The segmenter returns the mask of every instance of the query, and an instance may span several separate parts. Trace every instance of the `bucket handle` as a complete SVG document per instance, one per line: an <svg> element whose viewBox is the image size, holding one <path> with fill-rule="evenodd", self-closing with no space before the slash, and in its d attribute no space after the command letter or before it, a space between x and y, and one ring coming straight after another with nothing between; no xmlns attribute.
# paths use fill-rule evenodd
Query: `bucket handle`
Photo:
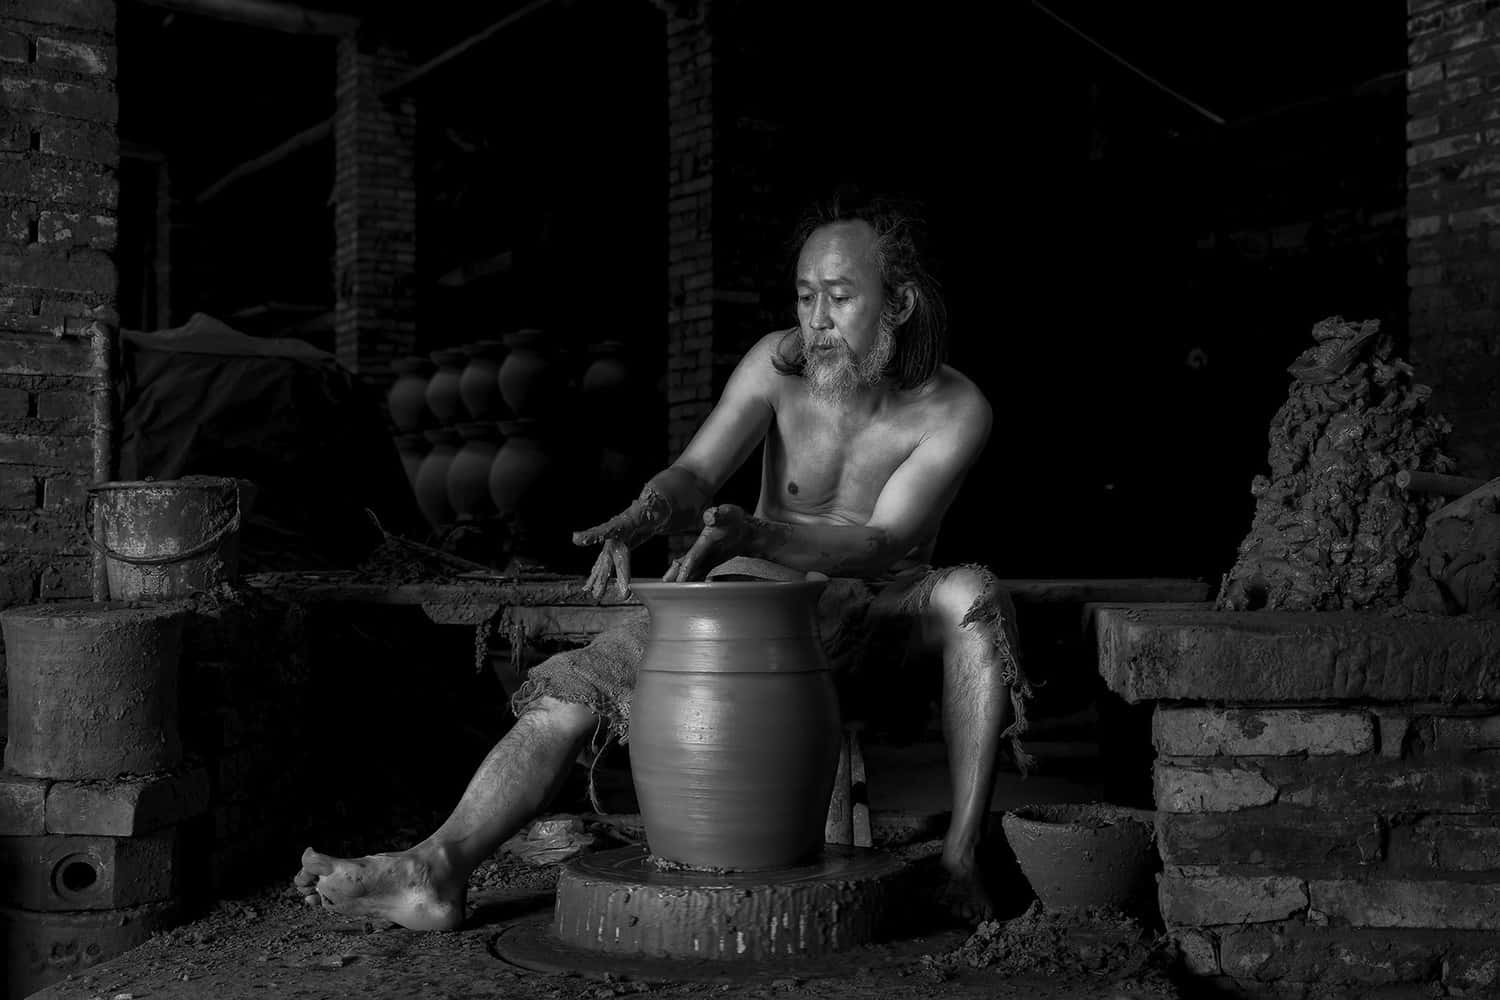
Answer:
<svg viewBox="0 0 1500 1000"><path fill-rule="evenodd" d="M131 556L111 550L102 540L95 537L93 529L93 491L86 493L83 513L85 534L91 546L113 559L136 566L155 566L168 565L198 557L215 549L225 536L239 528L241 520L241 509L240 492L235 490L235 512L212 532L206 540L186 551L160 556Z"/></svg>

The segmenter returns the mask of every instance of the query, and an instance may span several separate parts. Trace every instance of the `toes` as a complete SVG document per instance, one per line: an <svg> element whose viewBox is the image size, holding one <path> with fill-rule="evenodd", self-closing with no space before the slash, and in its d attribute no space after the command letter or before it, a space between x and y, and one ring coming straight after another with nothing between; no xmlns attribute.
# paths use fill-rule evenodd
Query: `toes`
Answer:
<svg viewBox="0 0 1500 1000"><path fill-rule="evenodd" d="M320 876L304 869L297 873L293 881L294 885L300 887L307 887L315 884L317 880Z"/></svg>
<svg viewBox="0 0 1500 1000"><path fill-rule="evenodd" d="M302 856L301 861L303 872L315 876L332 874L334 870L333 859L316 852L309 846Z"/></svg>

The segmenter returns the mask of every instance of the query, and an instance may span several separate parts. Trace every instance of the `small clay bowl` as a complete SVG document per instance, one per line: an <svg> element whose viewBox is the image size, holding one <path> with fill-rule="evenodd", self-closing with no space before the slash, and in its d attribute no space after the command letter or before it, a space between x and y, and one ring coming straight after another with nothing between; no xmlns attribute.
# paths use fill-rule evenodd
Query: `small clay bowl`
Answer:
<svg viewBox="0 0 1500 1000"><path fill-rule="evenodd" d="M1027 805L1005 813L1002 822L1003 830L1021 869L1045 910L1104 908L1126 911L1140 909L1152 886L1157 859L1154 841L1155 811L1131 809L1102 803Z"/></svg>

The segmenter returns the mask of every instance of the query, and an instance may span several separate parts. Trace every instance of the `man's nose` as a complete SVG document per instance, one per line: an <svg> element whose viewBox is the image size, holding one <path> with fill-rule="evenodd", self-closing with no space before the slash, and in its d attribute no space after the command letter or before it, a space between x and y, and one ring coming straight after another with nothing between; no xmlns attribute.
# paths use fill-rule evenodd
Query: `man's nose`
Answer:
<svg viewBox="0 0 1500 1000"><path fill-rule="evenodd" d="M810 321L811 328L822 330L830 329L832 326L830 314L826 297L819 295L816 300Z"/></svg>

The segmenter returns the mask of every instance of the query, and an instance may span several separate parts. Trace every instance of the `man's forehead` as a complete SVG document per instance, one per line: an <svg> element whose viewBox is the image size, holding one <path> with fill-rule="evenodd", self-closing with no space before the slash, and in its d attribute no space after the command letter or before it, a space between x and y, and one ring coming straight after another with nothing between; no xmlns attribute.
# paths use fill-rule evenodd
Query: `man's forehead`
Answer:
<svg viewBox="0 0 1500 1000"><path fill-rule="evenodd" d="M873 251L876 235L872 226L862 220L851 220L821 226L809 236L799 256L798 277L829 280L836 276L853 278L875 266Z"/></svg>

